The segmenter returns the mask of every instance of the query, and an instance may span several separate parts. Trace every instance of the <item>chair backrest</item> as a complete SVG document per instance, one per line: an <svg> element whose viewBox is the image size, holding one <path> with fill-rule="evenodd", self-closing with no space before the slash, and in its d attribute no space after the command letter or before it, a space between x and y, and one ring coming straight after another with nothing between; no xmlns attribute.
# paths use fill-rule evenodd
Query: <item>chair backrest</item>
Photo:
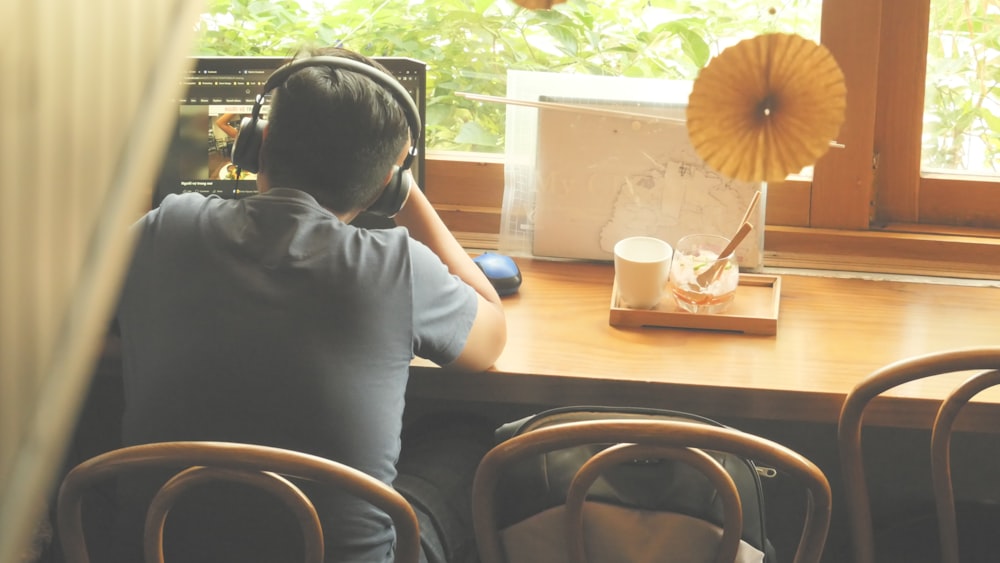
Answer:
<svg viewBox="0 0 1000 563"><path fill-rule="evenodd" d="M870 500L864 465L861 436L865 409L874 398L887 391L908 382L932 376L969 371L978 371L944 396L931 428L931 470L942 563L955 563L959 562L957 520L951 477L950 446L953 423L963 406L977 393L1000 382L1000 347L974 347L926 354L904 359L885 366L872 373L852 389L843 405L839 420L838 441L846 495L855 563L875 563L875 543Z"/></svg>
<svg viewBox="0 0 1000 563"><path fill-rule="evenodd" d="M141 469L168 469L178 471L156 493L147 510L144 531L144 551L146 563L163 563L163 530L168 513L177 499L194 486L208 481L223 480L256 486L274 495L288 506L295 515L303 533L305 561L321 563L324 557L323 531L315 508L307 496L285 476L306 480L345 491L369 502L387 513L392 520L396 531L395 561L399 563L415 563L420 559L419 529L414 509L397 491L366 473L337 462L309 454L273 447L227 442L189 442L156 443L126 447L99 455L83 462L71 470L64 479L59 491L57 507L58 535L68 563L90 563L82 521L82 506L85 493L101 481Z"/></svg>
<svg viewBox="0 0 1000 563"><path fill-rule="evenodd" d="M505 563L511 544L505 542L496 517L496 489L504 471L525 458L552 451L589 444L612 445L594 456L578 470L571 484L561 519L551 529L563 534L564 550L554 554L554 560L584 563L595 544L583 541L586 535L595 540L590 528L584 533L584 512L600 507L584 505L587 490L602 470L624 461L654 462L658 459L674 459L682 461L701 471L716 487L723 502L725 520L720 535L715 535L718 547L708 561L735 562L741 548L742 514L737 488L731 477L707 451L726 452L753 459L784 471L802 483L806 491L807 506L795 562L800 563L820 561L829 528L832 502L830 486L823 472L812 462L786 447L763 438L732 429L685 421L637 419L601 419L564 423L530 430L500 443L485 455L478 468L473 485L473 525L482 563ZM620 539L625 545L643 541L631 534ZM598 548L612 550L617 547L605 545Z"/></svg>

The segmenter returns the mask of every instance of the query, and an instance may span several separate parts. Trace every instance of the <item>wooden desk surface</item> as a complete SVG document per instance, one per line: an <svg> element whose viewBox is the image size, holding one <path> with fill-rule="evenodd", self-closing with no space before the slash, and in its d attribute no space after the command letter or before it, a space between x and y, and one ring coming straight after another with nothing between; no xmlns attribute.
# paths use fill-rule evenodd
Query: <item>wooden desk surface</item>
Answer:
<svg viewBox="0 0 1000 563"><path fill-rule="evenodd" d="M834 423L846 393L865 375L892 361L929 352L976 345L1000 345L1000 288L807 276L782 274L780 309L776 336L665 328L620 328L608 324L613 268L606 264L518 259L525 280L518 294L504 299L510 332L507 347L493 369L481 374L457 374L423 363L415 363L409 389L411 396L439 399L541 405L595 404L651 406L687 410L709 416ZM932 401L968 375L956 374L908 384L875 403L865 421L891 426L927 427L937 407ZM956 423L958 428L1000 432L1000 390L988 390L971 403Z"/></svg>

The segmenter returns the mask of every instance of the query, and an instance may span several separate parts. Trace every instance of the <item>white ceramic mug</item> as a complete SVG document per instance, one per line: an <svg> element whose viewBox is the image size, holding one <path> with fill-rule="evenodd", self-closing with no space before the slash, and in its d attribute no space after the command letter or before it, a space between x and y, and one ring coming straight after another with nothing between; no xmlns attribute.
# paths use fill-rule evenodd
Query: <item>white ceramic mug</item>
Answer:
<svg viewBox="0 0 1000 563"><path fill-rule="evenodd" d="M664 241L653 237L643 236L634 236L620 240L614 247L615 281L620 302L627 308L642 309L656 308L664 294L673 252L671 245Z"/></svg>

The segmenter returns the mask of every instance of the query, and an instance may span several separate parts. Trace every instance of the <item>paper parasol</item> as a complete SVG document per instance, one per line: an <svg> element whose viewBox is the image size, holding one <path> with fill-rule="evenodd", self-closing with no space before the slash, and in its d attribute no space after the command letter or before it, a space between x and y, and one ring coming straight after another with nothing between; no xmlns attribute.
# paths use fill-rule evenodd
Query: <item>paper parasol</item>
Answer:
<svg viewBox="0 0 1000 563"><path fill-rule="evenodd" d="M565 2L567 0L513 0L516 4L522 7L534 10L537 9L551 9L553 5Z"/></svg>
<svg viewBox="0 0 1000 563"><path fill-rule="evenodd" d="M697 154L708 165L727 177L743 181L758 182L779 181L813 163L828 150L843 123L846 104L846 88L842 71L834 58L825 47L795 34L769 33L745 40L723 51L703 68L694 82L686 113L689 136Z"/></svg>

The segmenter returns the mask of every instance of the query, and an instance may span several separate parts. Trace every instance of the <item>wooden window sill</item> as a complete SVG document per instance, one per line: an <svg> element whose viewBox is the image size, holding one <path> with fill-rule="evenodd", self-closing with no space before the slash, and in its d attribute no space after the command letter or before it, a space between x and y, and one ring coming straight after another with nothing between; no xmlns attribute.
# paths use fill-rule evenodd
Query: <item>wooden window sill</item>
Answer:
<svg viewBox="0 0 1000 563"><path fill-rule="evenodd" d="M1000 280L1000 235L995 231L918 226L897 224L887 226L880 230L845 230L809 227L808 217L797 211L802 206L794 204L806 196L807 181L790 181L776 185L769 185L765 245L765 265L771 267L816 269ZM426 192L444 221L464 246L470 249L498 249L504 186L504 154L436 152L428 152L426 163Z"/></svg>

